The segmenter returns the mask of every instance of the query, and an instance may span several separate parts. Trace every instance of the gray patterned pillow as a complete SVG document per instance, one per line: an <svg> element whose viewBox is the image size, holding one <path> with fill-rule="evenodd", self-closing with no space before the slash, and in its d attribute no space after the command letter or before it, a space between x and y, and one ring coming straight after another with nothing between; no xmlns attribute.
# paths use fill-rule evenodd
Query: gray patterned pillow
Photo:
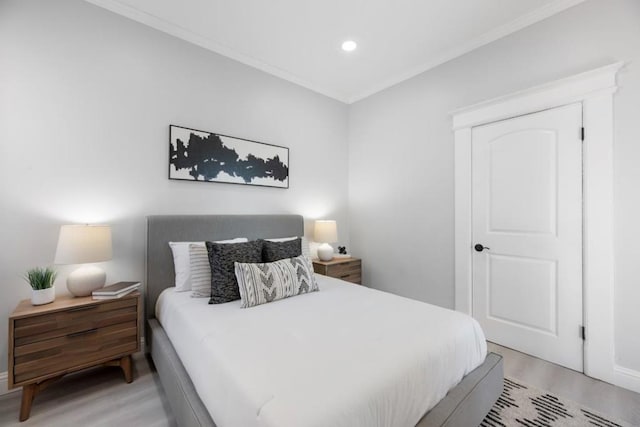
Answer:
<svg viewBox="0 0 640 427"><path fill-rule="evenodd" d="M310 260L311 258L310 247L309 242L306 237L302 236L301 237L297 237L293 236L295 237L276 238L272 238L264 239L265 241L278 242L283 242L287 241L294 240L297 238L301 238L301 254L308 257Z"/></svg>
<svg viewBox="0 0 640 427"><path fill-rule="evenodd" d="M276 242L265 240L264 239L262 251L262 262L268 263L269 262L274 262L282 259L298 257L302 254L301 249L301 238L297 238L289 241Z"/></svg>
<svg viewBox="0 0 640 427"><path fill-rule="evenodd" d="M254 263L261 262L262 258L262 240L257 240L244 243L226 244L218 244L214 242L206 242L207 249L211 268L211 297L208 304L216 304L229 302L235 300L240 299L240 295L234 271L234 262L249 263Z"/></svg>
<svg viewBox="0 0 640 427"><path fill-rule="evenodd" d="M285 259L270 263L235 263L235 271L241 298L241 308L246 308L309 292L318 291L318 285L314 276L311 262L306 256L300 256L293 258Z"/></svg>

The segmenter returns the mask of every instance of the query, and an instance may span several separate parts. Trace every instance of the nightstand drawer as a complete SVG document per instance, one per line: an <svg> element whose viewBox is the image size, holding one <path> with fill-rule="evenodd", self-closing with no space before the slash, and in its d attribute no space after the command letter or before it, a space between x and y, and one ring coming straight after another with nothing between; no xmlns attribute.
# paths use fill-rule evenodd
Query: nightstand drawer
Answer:
<svg viewBox="0 0 640 427"><path fill-rule="evenodd" d="M58 337L62 337L125 322L137 321L137 298L128 298L123 300L110 301L106 303L82 306L74 309L52 313L39 315L22 319L16 319L15 323L14 338L16 347L28 344L52 339Z"/></svg>
<svg viewBox="0 0 640 427"><path fill-rule="evenodd" d="M138 325L135 319L134 320L103 327L89 329L29 344L16 346L14 352L14 376L16 384L45 375L51 375L79 365L90 364L99 360L129 353L136 350L137 344Z"/></svg>
<svg viewBox="0 0 640 427"><path fill-rule="evenodd" d="M354 258L336 258L330 261L324 261L314 260L313 262L314 270L316 273L336 278L356 284L361 284L361 273L362 263L360 259Z"/></svg>
<svg viewBox="0 0 640 427"><path fill-rule="evenodd" d="M359 273L353 273L351 274L345 274L338 276L329 276L331 277L335 277L345 281L357 284L361 284L361 274Z"/></svg>
<svg viewBox="0 0 640 427"><path fill-rule="evenodd" d="M329 276L334 277L341 278L355 274L360 275L361 269L361 260L352 261L339 264L331 265L327 267L327 271Z"/></svg>

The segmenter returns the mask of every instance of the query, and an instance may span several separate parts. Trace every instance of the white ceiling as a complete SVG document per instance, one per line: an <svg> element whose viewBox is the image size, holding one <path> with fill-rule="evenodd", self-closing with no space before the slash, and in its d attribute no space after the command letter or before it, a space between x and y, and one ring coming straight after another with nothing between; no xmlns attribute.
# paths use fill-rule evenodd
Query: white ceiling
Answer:
<svg viewBox="0 0 640 427"><path fill-rule="evenodd" d="M92 3L292 82L347 103L354 102L499 38L560 12L585 0L196 0L86 0ZM353 38L358 44L358 49L350 54L341 50L341 42Z"/></svg>

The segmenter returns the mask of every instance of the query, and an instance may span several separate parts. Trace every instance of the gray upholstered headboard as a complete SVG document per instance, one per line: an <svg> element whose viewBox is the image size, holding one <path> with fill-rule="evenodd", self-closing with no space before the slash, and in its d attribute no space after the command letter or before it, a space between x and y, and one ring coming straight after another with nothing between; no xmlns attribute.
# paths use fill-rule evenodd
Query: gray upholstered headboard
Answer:
<svg viewBox="0 0 640 427"><path fill-rule="evenodd" d="M272 238L294 236L302 236L304 232L304 226L303 217L299 215L156 215L147 217L146 279L145 284L145 318L155 318L155 306L157 298L164 289L174 285L175 277L172 253L168 241L209 241L245 237L251 240L259 238Z"/></svg>

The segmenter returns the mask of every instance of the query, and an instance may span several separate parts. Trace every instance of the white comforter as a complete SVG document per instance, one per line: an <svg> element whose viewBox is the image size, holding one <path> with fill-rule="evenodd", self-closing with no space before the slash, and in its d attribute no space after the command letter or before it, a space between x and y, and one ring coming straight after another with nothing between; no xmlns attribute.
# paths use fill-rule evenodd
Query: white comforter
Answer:
<svg viewBox="0 0 640 427"><path fill-rule="evenodd" d="M174 288L164 290L157 303L156 316L166 331L205 405L218 427L339 427L412 426L468 373L483 362L486 354L485 338L477 322L464 314L322 276L316 275L321 291L241 310L239 301L209 306L206 299L191 298L188 293L177 293Z"/></svg>

